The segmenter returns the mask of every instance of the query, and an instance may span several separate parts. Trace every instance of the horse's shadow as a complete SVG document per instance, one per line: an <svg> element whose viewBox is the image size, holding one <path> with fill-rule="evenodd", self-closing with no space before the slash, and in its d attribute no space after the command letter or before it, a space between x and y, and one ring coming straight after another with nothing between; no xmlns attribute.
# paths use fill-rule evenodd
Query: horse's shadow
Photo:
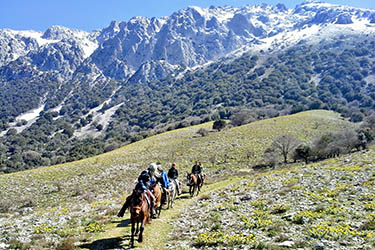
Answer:
<svg viewBox="0 0 375 250"><path fill-rule="evenodd" d="M90 250L102 250L115 249L119 249L117 248L123 249L122 242L126 236L124 237L119 237L103 239L97 240L93 242L86 244L81 245L78 247L82 248L86 248ZM131 237L129 236L128 236L129 238Z"/></svg>
<svg viewBox="0 0 375 250"><path fill-rule="evenodd" d="M181 195L176 198L176 200L181 200L190 199L191 197L187 192L185 195L185 193Z"/></svg>
<svg viewBox="0 0 375 250"><path fill-rule="evenodd" d="M129 245L130 244L124 244L124 241L130 241L130 235L123 235L125 236L110 238L102 239L94 241L90 243L80 245L79 248L85 248L91 250L99 250L120 249L131 249ZM131 224L131 223L130 219L124 219L126 220L121 220L121 222L116 226L119 227L126 227ZM117 221L113 221L114 224Z"/></svg>
<svg viewBox="0 0 375 250"><path fill-rule="evenodd" d="M126 227L130 225L131 225L131 220L129 219L124 219L126 220L121 220L121 222L115 227ZM111 222L113 223L117 222L115 221Z"/></svg>

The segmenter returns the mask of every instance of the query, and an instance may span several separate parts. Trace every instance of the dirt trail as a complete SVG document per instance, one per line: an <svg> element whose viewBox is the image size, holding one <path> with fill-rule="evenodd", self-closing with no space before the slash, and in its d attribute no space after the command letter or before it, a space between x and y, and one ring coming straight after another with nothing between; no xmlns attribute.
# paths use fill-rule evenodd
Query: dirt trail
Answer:
<svg viewBox="0 0 375 250"><path fill-rule="evenodd" d="M172 228L170 222L179 217L183 209L189 206L193 202L210 193L222 189L236 181L240 177L231 177L227 179L216 183L204 185L199 195L192 198L188 193L184 193L177 198L173 208L162 210L160 218L153 219L151 224L145 225L144 236L144 242L142 243L135 242L135 249L148 249L152 250L157 249L163 249L168 239L168 234ZM80 245L81 249L98 250L125 249L130 249L129 246L130 234L131 226L129 218L130 216L128 211L123 218L114 217L110 224L106 228L105 232L99 235L96 240L88 244Z"/></svg>

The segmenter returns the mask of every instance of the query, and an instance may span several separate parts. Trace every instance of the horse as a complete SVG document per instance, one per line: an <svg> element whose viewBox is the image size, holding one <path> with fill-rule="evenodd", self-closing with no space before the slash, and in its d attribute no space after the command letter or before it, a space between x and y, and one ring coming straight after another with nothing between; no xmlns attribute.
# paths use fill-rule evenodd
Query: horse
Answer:
<svg viewBox="0 0 375 250"><path fill-rule="evenodd" d="M197 175L188 173L187 176L187 184L189 187L189 191L191 198L192 196L193 198L195 191L197 196L198 195L200 191L200 183L198 183L198 179Z"/></svg>
<svg viewBox="0 0 375 250"><path fill-rule="evenodd" d="M176 199L177 193L176 180L171 180L169 189L168 202L168 210L170 207L173 208L174 200Z"/></svg>
<svg viewBox="0 0 375 250"><path fill-rule="evenodd" d="M143 233L145 224L149 223L150 221L150 205L148 201L147 200L145 192L141 191L137 191L132 199L130 203L129 209L131 216L131 223L132 225L131 230L131 234L130 247L133 248L134 246L134 236L138 234L138 230L139 232L138 242L143 242ZM139 228L139 223L140 225L140 231ZM136 227L136 232L135 229L135 225Z"/></svg>
<svg viewBox="0 0 375 250"><path fill-rule="evenodd" d="M201 181L199 181L198 177L196 174L190 173L192 174L187 173L187 185L191 187L189 187L189 192L192 198L193 197L195 192L196 192L196 195L198 195L206 177L206 175L204 174L202 174L201 179Z"/></svg>
<svg viewBox="0 0 375 250"><path fill-rule="evenodd" d="M155 197L154 211L156 212L155 217L160 217L161 210L162 206L162 193L160 183L156 182L152 187L151 191Z"/></svg>

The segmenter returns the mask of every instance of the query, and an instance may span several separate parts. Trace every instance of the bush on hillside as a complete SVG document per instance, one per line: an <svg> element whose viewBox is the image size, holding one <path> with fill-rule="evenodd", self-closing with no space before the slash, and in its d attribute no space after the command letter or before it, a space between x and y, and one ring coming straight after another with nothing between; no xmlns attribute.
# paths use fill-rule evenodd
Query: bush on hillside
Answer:
<svg viewBox="0 0 375 250"><path fill-rule="evenodd" d="M294 150L293 155L293 159L296 163L297 160L304 160L307 165L308 162L311 155L312 150L310 146L304 143L302 144L301 144Z"/></svg>
<svg viewBox="0 0 375 250"><path fill-rule="evenodd" d="M203 137L208 135L209 133L209 131L208 130L204 128L200 128L197 132L197 134L201 135Z"/></svg>
<svg viewBox="0 0 375 250"><path fill-rule="evenodd" d="M226 127L226 121L222 120L217 120L213 123L213 127L211 127L215 130L220 131L224 128Z"/></svg>

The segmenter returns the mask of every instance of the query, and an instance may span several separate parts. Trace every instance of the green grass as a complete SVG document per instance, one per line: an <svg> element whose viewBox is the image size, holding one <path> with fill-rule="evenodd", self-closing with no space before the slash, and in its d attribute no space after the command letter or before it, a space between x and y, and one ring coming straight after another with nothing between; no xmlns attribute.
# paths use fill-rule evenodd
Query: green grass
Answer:
<svg viewBox="0 0 375 250"><path fill-rule="evenodd" d="M74 162L15 173L0 175L0 199L6 203L10 214L26 204L32 208L32 216L58 219L73 213L84 215L87 220L83 223L79 217L73 217L67 222L77 230L67 230L67 225L45 225L48 230L53 227L52 234L58 232L72 236L79 236L79 232L84 232L88 228L99 237L109 236L107 232L112 232L113 226L109 222L124 199L134 186L134 181L140 172L147 167L150 162L160 161L165 169L169 168L171 162L175 161L180 172L180 179L184 179L185 173L189 171L194 161L198 160L202 162L210 183L218 182L220 187L224 183L229 185L231 181L225 179L230 175L236 175L240 171L245 175L252 173L251 166L262 161L264 151L279 134L290 133L303 140L309 141L314 137L330 131L338 131L354 125L341 119L337 113L320 110L264 120L218 132L210 131L209 135L202 137L196 133L201 127L211 131L212 123L208 123L176 130L153 136L102 155ZM166 222L161 223L159 230L165 237L159 240L164 241L170 229L167 222L172 218L174 213L178 214L178 207L186 207L190 202L176 203L176 211L166 218ZM289 178L282 183L287 186L295 187L300 186L297 178ZM88 227L87 222L94 219L100 221L94 226ZM115 229L112 234L123 234L126 230ZM253 189L258 183L249 182L247 189ZM206 190L216 187L210 184ZM16 229L11 235L17 236ZM104 227L105 232L98 235ZM230 207L235 211L239 207ZM158 227L156 223L151 227ZM271 178L280 178L277 175ZM81 211L84 206L87 210ZM100 226L100 230L95 229Z"/></svg>
<svg viewBox="0 0 375 250"><path fill-rule="evenodd" d="M300 113L294 115L264 120L226 130L219 133L212 132L208 136L202 137L196 134L199 128L211 129L212 123L204 124L168 132L148 138L102 155L70 163L4 175L0 175L0 199L32 196L36 205L46 205L70 198L77 186L66 185L76 180L77 184L82 190L86 190L95 185L97 190L101 191L106 182L114 183L125 182L135 178L141 170L145 169L150 162L160 161L166 169L172 161L177 162L177 166L180 171L188 171L195 160L201 161L206 168L218 168L224 164L229 165L233 168L246 168L257 163L262 160L264 150L269 146L274 138L283 133L291 133L304 140L308 141L315 136L330 131L336 131L352 125L340 119L337 113L319 110ZM106 176L99 180L92 180L112 166L124 166L129 167L130 171L119 172ZM49 194L40 196L40 190L46 189ZM57 196L53 194L58 185L61 190Z"/></svg>

